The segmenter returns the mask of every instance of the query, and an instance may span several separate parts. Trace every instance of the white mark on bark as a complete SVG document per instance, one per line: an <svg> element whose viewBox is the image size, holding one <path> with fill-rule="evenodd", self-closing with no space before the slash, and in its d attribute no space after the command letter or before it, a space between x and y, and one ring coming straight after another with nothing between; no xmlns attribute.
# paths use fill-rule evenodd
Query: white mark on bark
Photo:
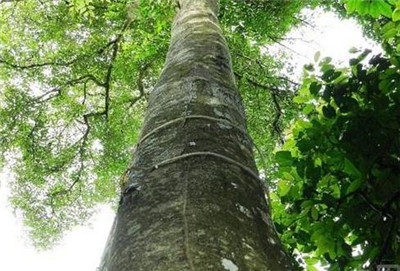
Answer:
<svg viewBox="0 0 400 271"><path fill-rule="evenodd" d="M263 221L268 225L271 226L271 224L270 220L264 211L259 208L256 209L259 211L259 212Z"/></svg>
<svg viewBox="0 0 400 271"><path fill-rule="evenodd" d="M214 108L213 111L215 115L219 117L223 117L225 115L216 108Z"/></svg>
<svg viewBox="0 0 400 271"><path fill-rule="evenodd" d="M275 238L270 237L268 240L270 244L271 243L273 245L275 245L277 242L273 239Z"/></svg>
<svg viewBox="0 0 400 271"><path fill-rule="evenodd" d="M221 261L222 265L226 270L231 271L236 271L240 270L238 268L231 260L223 258Z"/></svg>
<svg viewBox="0 0 400 271"><path fill-rule="evenodd" d="M194 142L189 142L189 146L196 146L196 143Z"/></svg>
<svg viewBox="0 0 400 271"><path fill-rule="evenodd" d="M218 105L222 104L218 98L212 97L211 97L208 102L208 104L213 105Z"/></svg>
<svg viewBox="0 0 400 271"><path fill-rule="evenodd" d="M243 243L244 246L251 250L254 250L253 247L252 247L248 244L246 243L244 239L242 239Z"/></svg>
<svg viewBox="0 0 400 271"><path fill-rule="evenodd" d="M236 204L236 206L239 210L241 212L247 216L247 217L252 218L252 214L251 214L250 210L243 206L239 204Z"/></svg>

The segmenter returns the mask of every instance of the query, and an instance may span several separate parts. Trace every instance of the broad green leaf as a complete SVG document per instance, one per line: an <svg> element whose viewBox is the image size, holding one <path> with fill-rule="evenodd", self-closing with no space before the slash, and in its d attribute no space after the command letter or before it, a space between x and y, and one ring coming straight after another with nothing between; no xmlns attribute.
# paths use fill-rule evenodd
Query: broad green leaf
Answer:
<svg viewBox="0 0 400 271"><path fill-rule="evenodd" d="M301 204L301 207L304 209L309 209L313 206L314 202L310 200L305 200L307 201L303 201Z"/></svg>
<svg viewBox="0 0 400 271"><path fill-rule="evenodd" d="M283 197L283 196L287 195L291 188L291 183L286 180L281 179L280 181L279 179L277 186L278 184L278 192L279 196Z"/></svg>
<svg viewBox="0 0 400 271"><path fill-rule="evenodd" d="M358 169L349 159L345 158L344 161L344 172L348 174L350 176L357 179L361 178L361 173Z"/></svg>
<svg viewBox="0 0 400 271"><path fill-rule="evenodd" d="M329 104L327 105L322 107L322 111L324 116L327 118L334 118L336 115L335 109L330 105Z"/></svg>
<svg viewBox="0 0 400 271"><path fill-rule="evenodd" d="M357 1L359 0L347 0L346 5L347 12L350 13L354 12L357 6Z"/></svg>
<svg viewBox="0 0 400 271"><path fill-rule="evenodd" d="M317 264L319 261L317 258L306 258L304 259L308 266L309 265L311 266Z"/></svg>
<svg viewBox="0 0 400 271"><path fill-rule="evenodd" d="M362 186L363 182L361 179L356 179L358 180L353 181L347 189L346 192L346 194L348 194L352 193L357 190Z"/></svg>
<svg viewBox="0 0 400 271"><path fill-rule="evenodd" d="M396 22L400 20L400 8L397 8L393 11L392 15L392 19L395 23Z"/></svg>
<svg viewBox="0 0 400 271"><path fill-rule="evenodd" d="M307 104L303 109L302 112L307 115L308 114L312 112L314 110L315 106L311 104Z"/></svg>
<svg viewBox="0 0 400 271"><path fill-rule="evenodd" d="M306 96L296 96L293 98L293 102L300 104L302 104L308 102L310 99L310 97Z"/></svg>
<svg viewBox="0 0 400 271"><path fill-rule="evenodd" d="M316 95L317 95L320 90L321 90L322 86L321 84L316 82L312 82L309 89L310 89L310 93L315 96Z"/></svg>
<svg viewBox="0 0 400 271"><path fill-rule="evenodd" d="M395 28L396 26L397 25L393 22L389 22L385 24L382 28L382 32L386 32L390 30Z"/></svg>
<svg viewBox="0 0 400 271"><path fill-rule="evenodd" d="M392 14L392 10L391 5L390 5L384 1L375 1L373 2L377 2L378 8L380 10L380 14L381 14L389 18L391 18Z"/></svg>
<svg viewBox="0 0 400 271"><path fill-rule="evenodd" d="M356 47L352 47L348 50L350 51L348 52L353 54L359 52L359 51Z"/></svg>
<svg viewBox="0 0 400 271"><path fill-rule="evenodd" d="M372 1L370 5L369 12L370 15L374 18L378 18L381 14L381 13L378 2L382 2L380 1Z"/></svg>
<svg viewBox="0 0 400 271"><path fill-rule="evenodd" d="M368 1L362 1L356 0L356 9L358 13L362 15L367 15L365 14L369 13L370 7L370 3L372 2Z"/></svg>
<svg viewBox="0 0 400 271"><path fill-rule="evenodd" d="M288 151L279 151L275 154L275 158L278 163L282 166L288 166L292 165L292 159L293 159L290 152Z"/></svg>
<svg viewBox="0 0 400 271"><path fill-rule="evenodd" d="M320 51L317 51L314 56L314 61L317 62L319 61L321 55Z"/></svg>
<svg viewBox="0 0 400 271"><path fill-rule="evenodd" d="M397 29L389 29L388 31L384 32L382 36L384 38L382 39L389 40L391 38L395 37L397 35L398 31Z"/></svg>
<svg viewBox="0 0 400 271"><path fill-rule="evenodd" d="M307 271L318 271L321 269L319 269L313 265L307 265L306 270Z"/></svg>
<svg viewBox="0 0 400 271"><path fill-rule="evenodd" d="M314 205L311 209L311 216L313 220L317 220L319 215L318 211Z"/></svg>
<svg viewBox="0 0 400 271"><path fill-rule="evenodd" d="M390 18L392 14L392 10L390 5L384 1L376 0L375 0L371 2L369 12L372 17L377 18L381 15L383 15L389 18Z"/></svg>

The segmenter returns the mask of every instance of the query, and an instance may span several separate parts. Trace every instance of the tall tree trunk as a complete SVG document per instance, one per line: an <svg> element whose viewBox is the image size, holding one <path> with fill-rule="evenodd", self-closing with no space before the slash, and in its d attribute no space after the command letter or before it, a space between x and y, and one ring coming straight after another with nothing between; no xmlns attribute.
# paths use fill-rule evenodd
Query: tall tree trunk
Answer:
<svg viewBox="0 0 400 271"><path fill-rule="evenodd" d="M231 271L244 270L290 270L289 261L282 249L269 216L268 207L252 154L252 141L247 132L243 105L235 84L228 49L217 20L218 0L180 0L180 8L173 25L171 42L165 65L157 85L151 94L147 113L135 154L127 174L128 180L122 195L115 222L106 247L100 269L102 271L134 271L227 270Z"/></svg>

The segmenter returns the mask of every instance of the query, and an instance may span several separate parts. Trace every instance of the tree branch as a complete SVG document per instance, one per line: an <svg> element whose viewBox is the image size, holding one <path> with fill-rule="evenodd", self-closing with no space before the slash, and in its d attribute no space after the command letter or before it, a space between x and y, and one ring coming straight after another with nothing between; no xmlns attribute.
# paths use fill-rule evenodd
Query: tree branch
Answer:
<svg viewBox="0 0 400 271"><path fill-rule="evenodd" d="M284 145L284 140L282 134L282 132L279 126L279 121L282 115L282 110L277 97L279 93L280 92L284 91L277 88L265 85L246 77L246 80L253 85L257 87L265 89L270 91L274 106L275 106L276 113L275 117L273 121L273 127L279 138L280 143ZM240 79L244 76L236 72L233 73Z"/></svg>
<svg viewBox="0 0 400 271"><path fill-rule="evenodd" d="M66 62L58 62L60 61L49 62L37 63L33 64L23 65L12 63L0 58L0 64L4 64L10 67L21 70L29 69L34 68L38 68L48 66L69 66L73 64L78 58L78 57L74 59Z"/></svg>

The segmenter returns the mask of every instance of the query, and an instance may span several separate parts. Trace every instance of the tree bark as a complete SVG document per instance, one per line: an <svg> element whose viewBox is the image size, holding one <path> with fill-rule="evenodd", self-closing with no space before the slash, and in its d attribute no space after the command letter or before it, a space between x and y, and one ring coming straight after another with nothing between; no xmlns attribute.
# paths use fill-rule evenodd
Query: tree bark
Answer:
<svg viewBox="0 0 400 271"><path fill-rule="evenodd" d="M124 188L116 218L100 266L100 271L132 271L227 270L231 271L244 270L290 270L289 261L281 246L270 217L265 196L252 153L252 141L247 132L243 105L235 84L228 49L217 19L218 0L180 0L180 9L173 24L171 41L166 63L159 80L150 96L148 108L141 134L131 165L127 172L127 182Z"/></svg>

